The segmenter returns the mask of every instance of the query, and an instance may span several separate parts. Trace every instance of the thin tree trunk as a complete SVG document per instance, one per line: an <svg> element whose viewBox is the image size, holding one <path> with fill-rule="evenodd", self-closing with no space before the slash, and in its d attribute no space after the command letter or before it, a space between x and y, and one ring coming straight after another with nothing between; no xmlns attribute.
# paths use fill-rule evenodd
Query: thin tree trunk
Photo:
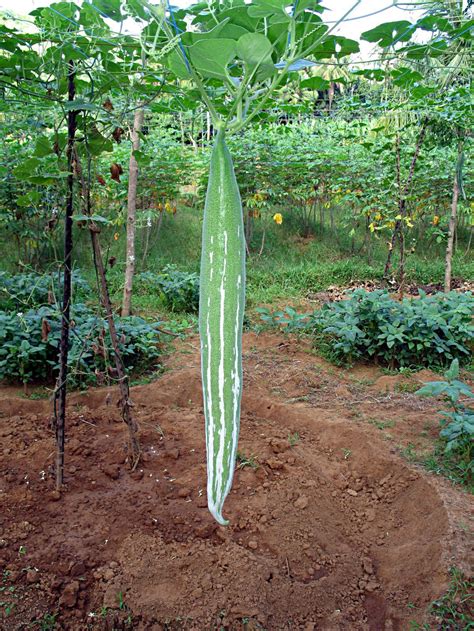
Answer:
<svg viewBox="0 0 474 631"><path fill-rule="evenodd" d="M61 331L59 355L59 374L54 397L54 422L56 437L56 490L60 490L64 481L64 466L65 432L67 388L70 317L72 274L71 270L73 242L72 229L73 225L74 167L74 146L76 127L76 111L72 110L68 112L68 131L66 152L68 169L64 242L64 263ZM69 60L68 69L68 102L74 101L75 95L75 75L74 62Z"/></svg>
<svg viewBox="0 0 474 631"><path fill-rule="evenodd" d="M113 312L112 305L110 298L99 238L99 229L94 225L90 225L90 231L94 255L94 260L100 283L102 303L106 314L114 357L114 361L121 395L120 405L121 405L122 418L128 428L129 440L129 465L133 470L137 465L140 458L140 447L137 435L138 428L131 410L132 404L130 398L129 381L123 363L118 341Z"/></svg>
<svg viewBox="0 0 474 631"><path fill-rule="evenodd" d="M131 306L133 281L135 270L135 243L136 221L136 207L138 175L139 170L137 161L135 157L134 152L138 150L140 145L140 133L144 117L144 109L140 108L135 111L133 127L131 135L132 145L132 151L130 156L127 210L127 233L126 256L126 263L122 313L123 317L129 316L131 312Z"/></svg>
<svg viewBox="0 0 474 631"><path fill-rule="evenodd" d="M122 418L128 428L129 440L128 458L130 467L134 470L139 461L141 452L137 435L138 429L136 422L132 414L128 376L125 369L121 355L110 296L106 277L106 273L99 239L100 228L91 220L89 226L91 237L95 267L99 282L101 295L101 301L105 311L113 351L116 374L121 396L120 403ZM79 159L76 152L77 172L81 182L82 196L85 206L85 214L91 216L90 195L90 187L86 183Z"/></svg>
<svg viewBox="0 0 474 631"><path fill-rule="evenodd" d="M400 219L396 220L394 228L389 245L389 249L383 275L386 280L390 272L393 252L397 237L403 228L403 220L406 214L406 208L407 196L410 190L412 182L414 176L415 168L426 132L428 119L424 117L418 137L410 166L408 177L402 191L401 184L400 149L400 138L398 134L397 139L396 149L397 153L397 180L399 192L399 198L398 202Z"/></svg>
<svg viewBox="0 0 474 631"><path fill-rule="evenodd" d="M444 290L447 294L451 290L452 270L452 261L454 241L456 230L457 211L459 195L461 188L461 177L463 158L463 146L461 141L458 146L458 154L454 176L452 200L451 207L451 213L449 222L448 237L445 262L445 273Z"/></svg>

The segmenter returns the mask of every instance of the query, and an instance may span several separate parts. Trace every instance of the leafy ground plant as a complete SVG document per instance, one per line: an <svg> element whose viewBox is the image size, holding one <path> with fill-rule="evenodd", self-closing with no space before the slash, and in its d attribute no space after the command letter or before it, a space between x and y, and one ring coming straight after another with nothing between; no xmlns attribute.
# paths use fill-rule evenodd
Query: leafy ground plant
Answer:
<svg viewBox="0 0 474 631"><path fill-rule="evenodd" d="M199 306L199 277L197 273L180 271L174 265L168 265L158 274L151 272L144 272L138 275L136 279L136 288L139 293L148 292L157 294L164 307L173 312L197 313Z"/></svg>
<svg viewBox="0 0 474 631"><path fill-rule="evenodd" d="M405 299L400 302L391 298L386 290L371 291L357 290L350 294L349 299L324 305L322 309L314 314L312 320L315 336L324 339L338 360L349 362L371 358L384 365L405 367L424 366L435 368L443 367L454 358L467 360L471 354L469 346L474 336L471 318L474 299L470 293L460 294L454 292L447 294L439 293L430 297L420 291L420 299Z"/></svg>
<svg viewBox="0 0 474 631"><path fill-rule="evenodd" d="M22 273L13 275L0 270L0 308L7 311L12 310L19 310L44 305L57 303L62 291L62 280L58 274L52 274ZM79 272L75 271L72 275L72 279L75 297L83 297L90 294L90 287Z"/></svg>
<svg viewBox="0 0 474 631"><path fill-rule="evenodd" d="M450 406L452 410L439 412L442 416L440 436L443 443L444 454L461 473L461 477L467 481L472 480L474 473L474 458L473 454L474 436L474 411L469 405L474 400L474 392L467 384L459 380L459 363L457 359L451 363L450 368L445 372L443 381L435 381L427 383L416 393L423 396L442 397Z"/></svg>
<svg viewBox="0 0 474 631"><path fill-rule="evenodd" d="M474 337L474 330L471 317L474 304L474 298L469 291L464 294L453 292L448 294L440 293L430 296L420 291L419 299L407 298L400 302L391 298L386 290L367 291L362 288L348 294L348 299L325 304L320 310L310 314L298 314L290 308L273 313L264 308L259 309L262 320L269 325L283 326L287 332L302 331L312 335L316 345L330 360L344 364L371 359L392 369L421 367L442 368L456 358L466 362L471 355L470 346Z"/></svg>
<svg viewBox="0 0 474 631"><path fill-rule="evenodd" d="M0 312L0 381L27 383L38 381L52 381L57 374L58 366L58 350L60 331L60 311L52 307L42 307L22 313ZM85 304L79 303L74 305L72 312L72 332L70 343L69 361L71 369L71 385L76 386L92 383L101 384L114 377L111 344L105 320L94 313ZM133 373L143 372L152 366L156 367L156 361L160 353L159 346L160 339L159 322L150 323L139 317L117 318L117 332L123 360L126 368Z"/></svg>

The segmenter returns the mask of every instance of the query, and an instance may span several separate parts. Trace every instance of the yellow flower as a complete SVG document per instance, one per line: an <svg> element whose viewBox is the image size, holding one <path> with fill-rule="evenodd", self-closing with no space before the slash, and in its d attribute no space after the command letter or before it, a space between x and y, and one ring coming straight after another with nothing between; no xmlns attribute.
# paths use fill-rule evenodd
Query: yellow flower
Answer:
<svg viewBox="0 0 474 631"><path fill-rule="evenodd" d="M166 201L164 207L165 211L169 213L172 213L173 211L171 203L168 201Z"/></svg>
<svg viewBox="0 0 474 631"><path fill-rule="evenodd" d="M283 218L281 214L280 213L276 213L273 217L273 220L279 225L281 225L283 220Z"/></svg>
<svg viewBox="0 0 474 631"><path fill-rule="evenodd" d="M382 218L382 214L379 212L378 211L375 215L375 220L380 221Z"/></svg>
<svg viewBox="0 0 474 631"><path fill-rule="evenodd" d="M437 226L438 225L440 221L440 217L436 215L433 218L432 224L435 226Z"/></svg>
<svg viewBox="0 0 474 631"><path fill-rule="evenodd" d="M115 232L114 235L114 237L113 237L116 242L119 238L119 233Z"/></svg>

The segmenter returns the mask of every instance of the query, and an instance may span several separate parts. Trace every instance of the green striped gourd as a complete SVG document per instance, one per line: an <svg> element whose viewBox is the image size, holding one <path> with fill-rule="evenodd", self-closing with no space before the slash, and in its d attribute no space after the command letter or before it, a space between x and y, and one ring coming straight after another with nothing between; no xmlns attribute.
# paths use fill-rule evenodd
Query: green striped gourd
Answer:
<svg viewBox="0 0 474 631"><path fill-rule="evenodd" d="M222 526L228 523L222 515L223 504L230 490L234 471L240 423L240 407L242 388L242 330L245 296L245 248L241 199L234 171L232 159L225 142L224 131L219 130L212 152L204 215L200 285L200 299L199 322L201 345L201 365L206 431L207 471L207 494L209 511Z"/></svg>

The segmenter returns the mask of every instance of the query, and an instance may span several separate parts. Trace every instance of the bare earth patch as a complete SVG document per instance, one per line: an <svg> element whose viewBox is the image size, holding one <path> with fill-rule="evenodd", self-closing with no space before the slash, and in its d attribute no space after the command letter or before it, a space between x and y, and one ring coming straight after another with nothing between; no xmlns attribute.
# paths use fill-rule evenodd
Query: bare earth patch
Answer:
<svg viewBox="0 0 474 631"><path fill-rule="evenodd" d="M374 630L406 630L410 621L424 622L426 606L446 588L448 567L455 564L467 571L473 560L467 553L471 497L409 463L399 455L399 446L428 447L438 430L434 404L414 396L408 387L398 387L376 370L341 371L312 355L306 345L276 336L247 334L245 341L245 389L239 450L241 462L225 512L231 523L226 529L215 524L206 509L204 435L197 339L182 343L170 360L168 373L149 385L135 387L132 392L144 455L142 466L132 474L124 466L125 433L116 407L117 393L105 388L71 396L66 459L67 487L60 500L53 491L52 465L54 448L47 401L21 400L7 390L0 400L1 472L0 493L0 567L9 571L3 581L14 590L0 595L0 601L13 603L8 618L0 606L1 628L10 631L29 628L28 623L56 613L57 628L74 631L88 629L163 629Z"/></svg>

